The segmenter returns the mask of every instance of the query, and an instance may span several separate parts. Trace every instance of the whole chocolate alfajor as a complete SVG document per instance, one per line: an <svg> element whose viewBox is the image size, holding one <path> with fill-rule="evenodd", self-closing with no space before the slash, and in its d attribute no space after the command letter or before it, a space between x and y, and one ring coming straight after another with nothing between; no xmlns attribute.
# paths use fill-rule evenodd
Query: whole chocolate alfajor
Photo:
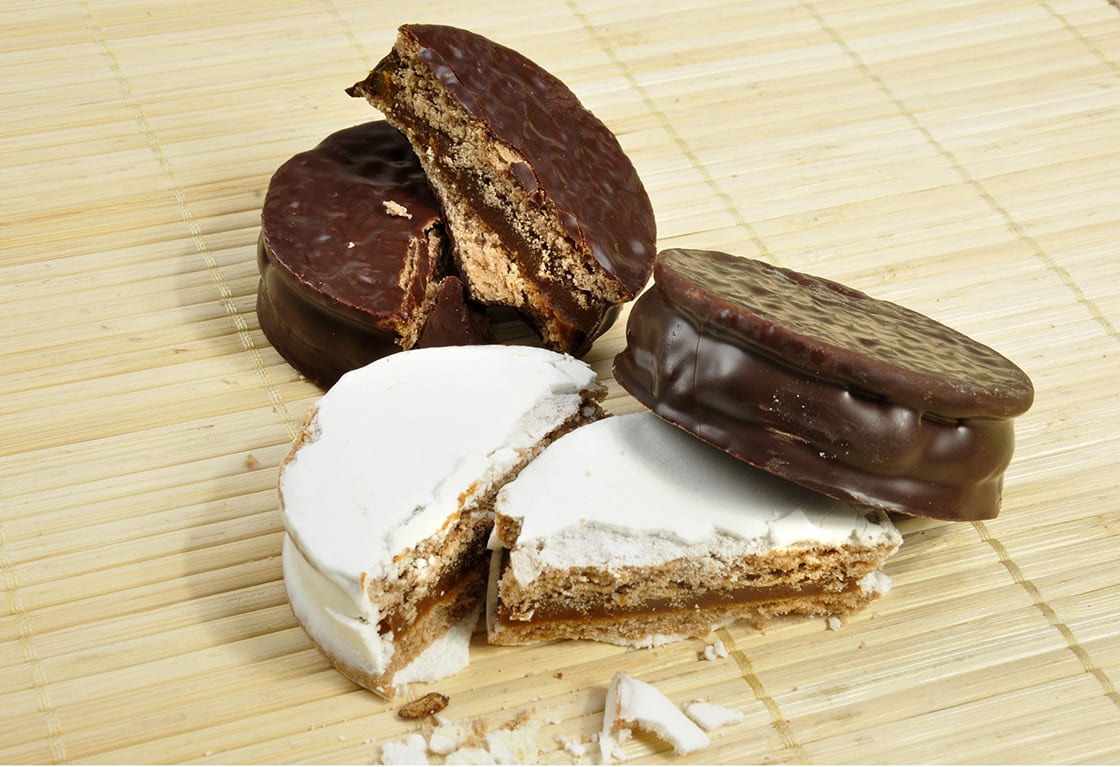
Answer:
<svg viewBox="0 0 1120 767"><path fill-rule="evenodd" d="M1013 417L1026 411L1033 402L1033 386L1024 371L994 350L926 316L837 283L750 259L712 251L673 249L659 253L654 269L654 285L635 302L628 320L625 349L614 360L614 375L621 385L660 416L746 462L829 496L899 512L951 521L995 518L1000 508L1004 474L1014 448Z"/></svg>
<svg viewBox="0 0 1120 767"><path fill-rule="evenodd" d="M445 212L457 268L472 298L488 305L515 307L553 350L582 355L611 322L618 306L632 299L647 283L655 253L655 220L648 195L636 171L614 134L582 104L565 84L520 53L468 30L442 25L403 25L393 48L367 77L346 92L367 99L410 139Z"/></svg>
<svg viewBox="0 0 1120 767"><path fill-rule="evenodd" d="M440 209L408 141L386 121L376 121L337 131L314 148L289 158L273 175L265 198L258 254L259 282L257 312L262 329L276 349L303 375L326 388L342 374L400 349L420 345L492 343L495 339L482 308L468 303L461 283L451 273Z"/></svg>

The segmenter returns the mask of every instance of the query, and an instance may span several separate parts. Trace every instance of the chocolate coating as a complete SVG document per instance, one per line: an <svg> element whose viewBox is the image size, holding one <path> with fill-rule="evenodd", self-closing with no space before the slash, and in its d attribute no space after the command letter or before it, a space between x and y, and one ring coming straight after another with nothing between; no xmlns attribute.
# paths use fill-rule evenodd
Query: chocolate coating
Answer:
<svg viewBox="0 0 1120 767"><path fill-rule="evenodd" d="M409 243L425 238L427 230L441 223L440 209L408 141L387 123L377 120L333 133L313 149L296 155L282 165L271 178L262 211L262 231L266 249L293 278L331 300L363 322L371 322L384 330L393 330L397 316L409 298L414 305L422 300L427 283L418 279L402 287L401 274L407 263ZM411 217L388 213L383 203L388 200L403 206ZM434 273L436 264L420 263L416 271L422 274Z"/></svg>
<svg viewBox="0 0 1120 767"><path fill-rule="evenodd" d="M513 306L549 348L579 356L608 328L616 306L631 300L648 281L655 252L656 233L652 207L635 169L611 131L587 110L562 82L517 52L464 29L436 25L403 25L393 48L364 79L347 90L350 95L365 98L409 137L445 210L456 268L472 299L491 305Z"/></svg>
<svg viewBox="0 0 1120 767"><path fill-rule="evenodd" d="M455 275L442 278L434 293L430 311L415 343L414 348L455 345L467 343L490 344L499 342L491 324L491 319L483 309L468 302L462 282Z"/></svg>
<svg viewBox="0 0 1120 767"><path fill-rule="evenodd" d="M257 298L257 314L262 330L285 360L306 377L323 388L328 388L344 373L401 350L396 333L380 330L340 309L338 304L294 281L287 270L276 268L272 256L267 252L262 235L258 243L258 268L262 275ZM417 336L415 347L498 343L489 315L482 307L469 302L461 282L453 275L442 279L435 292L432 305Z"/></svg>
<svg viewBox="0 0 1120 767"><path fill-rule="evenodd" d="M262 226L258 252L259 283L257 311L262 330L285 359L309 379L327 388L343 373L401 349L401 337L419 322L434 325L425 344L490 343L494 340L482 309L468 304L457 280L441 291L430 315L423 317L430 287L444 278L448 260L440 248L442 220L439 207L408 141L386 122L378 121L351 127L328 136L317 147L288 159L272 176L262 211Z"/></svg>
<svg viewBox="0 0 1120 767"><path fill-rule="evenodd" d="M401 26L400 33L418 42L421 58L446 89L453 94L472 117L486 125L495 139L517 150L527 161L512 168L526 189L541 199L548 198L555 204L565 230L574 242L590 250L597 262L634 296L648 282L655 249L655 223L651 203L634 167L611 131L584 107L564 83L520 53L467 30L443 25L414 24ZM354 95L377 90L377 70L349 91Z"/></svg>
<svg viewBox="0 0 1120 767"><path fill-rule="evenodd" d="M655 285L634 304L627 327L627 348L615 358L614 373L620 384L660 416L751 464L830 496L905 513L952 520L993 518L999 511L1004 473L1014 450L1012 414L1022 413L1031 403L1034 391L1026 375L998 353L921 315L825 280L718 252L673 250L660 254L655 269Z"/></svg>
<svg viewBox="0 0 1120 767"><path fill-rule="evenodd" d="M287 269L275 267L275 261L265 246L263 234L258 243L258 266L261 276L258 290L256 310L261 329L277 351L300 373L323 388L328 388L344 373L399 350L395 342L396 334L378 329L371 323L355 317L343 306L312 290L295 279Z"/></svg>

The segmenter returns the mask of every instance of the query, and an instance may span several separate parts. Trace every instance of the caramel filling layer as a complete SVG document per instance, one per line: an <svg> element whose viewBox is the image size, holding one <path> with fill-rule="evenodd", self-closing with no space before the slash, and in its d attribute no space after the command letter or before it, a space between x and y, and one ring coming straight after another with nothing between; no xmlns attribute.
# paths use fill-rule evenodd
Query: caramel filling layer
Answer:
<svg viewBox="0 0 1120 767"><path fill-rule="evenodd" d="M854 579L838 590L826 590L816 583L802 588L780 586L713 590L701 593L691 593L672 598L654 598L621 604L612 600L585 601L575 605L549 600L534 601L531 615L519 615L504 602L499 604L496 613L499 624L507 627L554 622L579 622L609 619L623 620L637 618L646 618L704 611L723 611L798 598L812 598L854 592L860 587Z"/></svg>

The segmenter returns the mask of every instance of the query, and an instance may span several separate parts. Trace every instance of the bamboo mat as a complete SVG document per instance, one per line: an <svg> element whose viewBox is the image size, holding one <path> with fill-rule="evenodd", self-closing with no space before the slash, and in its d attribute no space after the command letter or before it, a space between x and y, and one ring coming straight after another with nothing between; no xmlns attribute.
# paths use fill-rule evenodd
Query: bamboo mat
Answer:
<svg viewBox="0 0 1120 767"><path fill-rule="evenodd" d="M419 20L467 26L524 52L561 77L619 136L647 184L658 215L660 245L719 248L830 277L929 314L1003 351L1033 376L1038 401L1017 423L1018 445L1000 518L975 525L902 520L905 546L888 567L896 588L837 632L820 620L777 622L762 633L740 625L718 632L730 657L701 660L702 640L636 652L582 642L503 650L476 639L470 670L434 686L452 698L446 717L502 722L526 711L539 723L543 762L573 762L556 737L587 740L598 727L606 684L617 669L654 683L679 704L698 697L743 711L745 722L714 732L712 746L684 762L879 763L1120 763L1120 396L1120 258L1120 7L1105 0L758 0L435 2L204 0L188 3L85 0L0 6L0 138L0 569L6 598L0 607L0 761L9 763L378 762L381 745L416 730L389 705L350 684L324 662L291 618L280 579L276 468L317 389L296 376L261 335L254 311L259 207L271 172L290 155L375 114L342 92L391 47L397 24ZM643 735L626 746L633 762L674 762L665 744ZM597 343L588 358L605 377L622 342L621 324ZM638 409L612 381L608 407L619 413Z"/></svg>

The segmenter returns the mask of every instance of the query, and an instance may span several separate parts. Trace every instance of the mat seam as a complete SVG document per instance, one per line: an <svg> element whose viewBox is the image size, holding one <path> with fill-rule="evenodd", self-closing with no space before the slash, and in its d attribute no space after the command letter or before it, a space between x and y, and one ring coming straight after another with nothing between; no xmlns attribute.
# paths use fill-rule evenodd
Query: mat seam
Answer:
<svg viewBox="0 0 1120 767"><path fill-rule="evenodd" d="M172 193L181 218L186 226L197 254L202 257L206 272L218 292L223 310L232 323L243 348L249 355L259 381L264 388L273 411L287 433L289 440L294 439L298 429L279 391L269 376L262 356L250 333L248 324L239 308L215 258L207 245L201 228L194 217L185 196L176 178L169 159L135 94L103 30L94 20L88 0L81 0L80 6L84 20L109 70L116 78L124 99L133 114L133 118L161 169Z"/></svg>
<svg viewBox="0 0 1120 767"><path fill-rule="evenodd" d="M9 612L16 620L20 648L25 664L30 670L37 706L45 721L51 758L54 763L65 763L67 759L60 714L54 705L48 690L48 685L42 663L35 648L33 626L19 594L20 589L15 570L7 554L3 525L0 525L0 571L3 575Z"/></svg>
<svg viewBox="0 0 1120 767"><path fill-rule="evenodd" d="M639 96L642 103L657 120L671 141L688 161L692 168L699 173L704 183L723 204L724 211L730 215L734 224L746 233L758 252L759 257L777 265L781 265L752 224L742 215L730 194L725 191L676 129L666 115L655 103L644 86L640 84L629 68L603 36L599 33L574 0L565 0L568 8L600 47L614 66L622 73L625 80Z"/></svg>
<svg viewBox="0 0 1120 767"><path fill-rule="evenodd" d="M1000 204L984 185L967 170L957 156L936 138L917 116L864 61L862 57L851 47L839 32L828 23L812 2L808 0L799 0L799 4L811 14L821 28L853 63L860 72L880 90L910 124L925 140L973 190L1003 222L1010 232L1031 251L1032 255L1050 272L1056 275L1060 281L1073 295L1076 303L1082 306L1096 323L1115 341L1120 342L1120 334L1097 304L1087 296L1067 270L1059 265L1026 230L1004 206Z"/></svg>
<svg viewBox="0 0 1120 767"><path fill-rule="evenodd" d="M1113 681L1103 669L1095 663L1074 632L1059 616L1057 612L1046 600L1038 586L1026 576L1002 543L982 521L975 521L971 523L981 539L995 552L1002 566L1008 571L1014 582L1026 591L1036 608L1053 628L1060 634L1070 650L1078 660L1086 673L1093 677L1101 686L1107 698L1120 710L1120 692Z"/></svg>
<svg viewBox="0 0 1120 767"><path fill-rule="evenodd" d="M726 628L720 628L716 633L739 669L740 676L750 687L757 701L763 705L771 720L772 725L782 740L785 748L794 754L798 763L810 765L811 761L805 748L797 739L789 722L782 713L779 704L766 690L746 653L738 648L733 637Z"/></svg>
<svg viewBox="0 0 1120 767"><path fill-rule="evenodd" d="M350 25L341 14L332 0L322 0L329 13L342 29L344 35L347 39L348 43L357 53L363 64L369 69L373 69L373 59L354 33Z"/></svg>
<svg viewBox="0 0 1120 767"><path fill-rule="evenodd" d="M1061 13L1056 10L1047 0L1040 0L1040 5L1053 17L1059 22L1072 37L1083 45L1106 66L1120 74L1120 63L1110 59L1104 51L1087 37ZM1106 0L1107 3L1120 10L1120 0Z"/></svg>

